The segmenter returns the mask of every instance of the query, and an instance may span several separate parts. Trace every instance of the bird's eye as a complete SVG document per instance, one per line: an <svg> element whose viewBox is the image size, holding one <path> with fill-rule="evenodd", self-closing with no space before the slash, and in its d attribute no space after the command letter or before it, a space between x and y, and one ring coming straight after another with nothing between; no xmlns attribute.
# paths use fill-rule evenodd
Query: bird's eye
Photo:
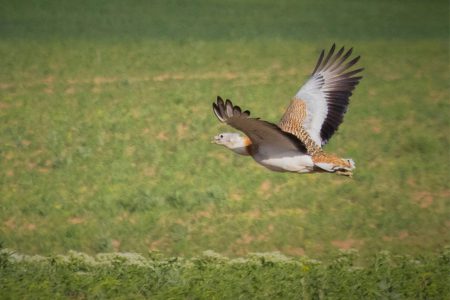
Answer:
<svg viewBox="0 0 450 300"><path fill-rule="evenodd" d="M221 133L220 138L223 138L223 134L222 135Z"/></svg>

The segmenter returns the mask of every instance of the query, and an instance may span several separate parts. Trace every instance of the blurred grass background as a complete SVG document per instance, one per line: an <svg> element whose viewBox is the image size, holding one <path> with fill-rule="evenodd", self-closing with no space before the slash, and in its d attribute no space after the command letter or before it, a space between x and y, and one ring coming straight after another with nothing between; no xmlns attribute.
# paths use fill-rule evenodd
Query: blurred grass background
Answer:
<svg viewBox="0 0 450 300"><path fill-rule="evenodd" d="M447 1L226 1L0 1L0 239L2 246L33 254L63 253L70 249L92 253L115 251L143 252L157 250L169 255L192 256L209 249L232 257L250 252L279 251L285 254L326 257L337 249L358 248L363 255L386 249L395 253L418 254L436 250L449 243L450 216L449 139L449 10ZM357 170L353 179L324 174L306 175L272 173L257 165L250 158L240 157L209 143L212 136L229 129L218 123L211 111L211 102L219 95L231 99L254 115L276 123L291 98L310 73L321 49L330 47L333 42L354 47L365 69L363 80L354 93L346 120L325 150L356 160Z"/></svg>

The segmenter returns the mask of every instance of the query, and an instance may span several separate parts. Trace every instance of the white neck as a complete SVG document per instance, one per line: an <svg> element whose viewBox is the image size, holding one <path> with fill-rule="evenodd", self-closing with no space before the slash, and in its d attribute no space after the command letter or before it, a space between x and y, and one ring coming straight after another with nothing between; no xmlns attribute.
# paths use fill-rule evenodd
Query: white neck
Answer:
<svg viewBox="0 0 450 300"><path fill-rule="evenodd" d="M227 147L236 153L242 155L250 155L249 151L249 147L251 144L250 140L246 137L243 137L238 140L237 140L231 145L227 145Z"/></svg>

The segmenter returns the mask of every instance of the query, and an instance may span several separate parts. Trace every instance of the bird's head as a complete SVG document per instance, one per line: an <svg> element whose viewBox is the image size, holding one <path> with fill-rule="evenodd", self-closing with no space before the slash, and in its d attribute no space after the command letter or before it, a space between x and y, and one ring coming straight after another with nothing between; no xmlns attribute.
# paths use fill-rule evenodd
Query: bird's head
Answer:
<svg viewBox="0 0 450 300"><path fill-rule="evenodd" d="M239 135L241 134L235 133L222 133L220 134L215 136L212 142L213 143L220 145L222 145L230 149L239 154L245 155L249 155L247 148L251 143L249 139L249 138Z"/></svg>

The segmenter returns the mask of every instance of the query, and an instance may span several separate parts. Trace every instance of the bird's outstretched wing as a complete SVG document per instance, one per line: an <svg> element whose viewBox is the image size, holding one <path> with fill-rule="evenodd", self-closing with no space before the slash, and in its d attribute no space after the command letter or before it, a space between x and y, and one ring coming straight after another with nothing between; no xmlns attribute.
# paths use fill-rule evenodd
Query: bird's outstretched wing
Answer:
<svg viewBox="0 0 450 300"><path fill-rule="evenodd" d="M253 145L261 149L264 148L277 149L281 151L297 151L306 152L305 145L293 135L283 131L275 124L255 118L250 118L250 111L242 111L239 106L234 106L230 100L223 101L222 97L217 97L217 101L213 105L213 110L216 116L219 120L244 133L249 137Z"/></svg>
<svg viewBox="0 0 450 300"><path fill-rule="evenodd" d="M306 82L300 89L282 119L285 124L301 122L302 127L306 130L312 140L320 147L326 144L342 122L349 103L349 98L352 94L354 88L358 84L362 77L356 75L364 69L362 68L349 71L349 69L357 63L361 56L358 56L349 61L348 60L352 53L353 47L347 51L343 47L335 53L335 45L333 45L326 55L323 49L310 78Z"/></svg>

